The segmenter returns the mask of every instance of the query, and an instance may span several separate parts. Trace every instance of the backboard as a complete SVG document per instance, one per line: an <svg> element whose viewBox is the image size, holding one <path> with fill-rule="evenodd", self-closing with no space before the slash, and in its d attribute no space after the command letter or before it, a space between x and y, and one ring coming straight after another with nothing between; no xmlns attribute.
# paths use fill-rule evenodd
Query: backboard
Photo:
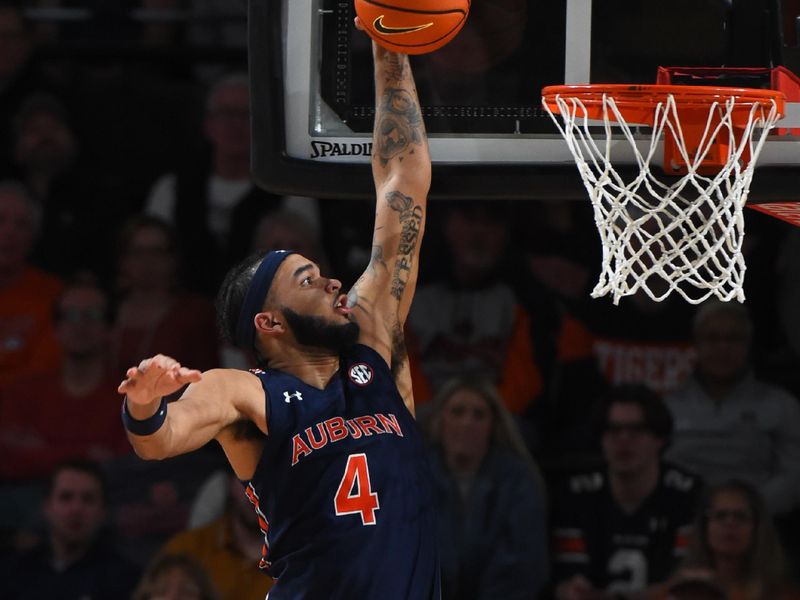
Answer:
<svg viewBox="0 0 800 600"><path fill-rule="evenodd" d="M431 197L510 198L586 198L570 153L540 103L541 87L563 83L655 83L658 66L714 66L769 67L779 64L800 73L800 52L796 27L800 3L789 0L676 0L672 2L565 0L473 0L467 24L452 43L431 54L411 58L435 165ZM367 196L373 194L369 163L373 109L372 69L369 38L353 28L354 9L351 0L250 0L250 67L253 90L254 172L258 182L271 191L333 198ZM786 116L779 126L786 135L772 135L762 153L750 196L755 200L800 199L800 137L787 134L787 129L800 127L800 97L788 101ZM752 78L713 83L719 85L770 87L769 78Z"/></svg>

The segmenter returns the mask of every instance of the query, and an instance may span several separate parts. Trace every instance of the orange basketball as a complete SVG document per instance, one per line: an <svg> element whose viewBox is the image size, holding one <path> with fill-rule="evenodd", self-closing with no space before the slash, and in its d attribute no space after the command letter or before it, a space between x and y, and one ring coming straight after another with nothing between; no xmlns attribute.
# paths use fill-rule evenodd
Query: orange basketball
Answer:
<svg viewBox="0 0 800 600"><path fill-rule="evenodd" d="M466 21L470 6L470 0L355 0L356 13L369 36L386 49L405 54L422 54L431 52L443 46L455 37Z"/></svg>

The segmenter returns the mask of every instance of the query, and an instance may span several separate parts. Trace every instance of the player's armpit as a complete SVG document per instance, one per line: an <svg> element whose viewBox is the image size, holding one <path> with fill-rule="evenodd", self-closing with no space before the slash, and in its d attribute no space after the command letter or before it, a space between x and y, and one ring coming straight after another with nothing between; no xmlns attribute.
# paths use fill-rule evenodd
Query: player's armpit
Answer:
<svg viewBox="0 0 800 600"><path fill-rule="evenodd" d="M396 385L405 405L411 414L415 416L415 407L409 357L406 348L402 330L398 326L394 331L392 343L391 371Z"/></svg>

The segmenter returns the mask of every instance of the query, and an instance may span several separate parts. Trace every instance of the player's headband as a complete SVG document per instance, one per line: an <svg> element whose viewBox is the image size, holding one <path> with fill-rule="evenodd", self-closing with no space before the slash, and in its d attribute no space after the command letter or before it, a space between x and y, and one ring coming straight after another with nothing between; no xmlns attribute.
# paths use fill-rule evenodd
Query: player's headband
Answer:
<svg viewBox="0 0 800 600"><path fill-rule="evenodd" d="M261 311L275 275L280 265L290 255L295 253L290 250L276 250L270 252L263 258L254 275L249 285L240 311L234 338L234 345L242 350L255 351L255 336L254 317Z"/></svg>

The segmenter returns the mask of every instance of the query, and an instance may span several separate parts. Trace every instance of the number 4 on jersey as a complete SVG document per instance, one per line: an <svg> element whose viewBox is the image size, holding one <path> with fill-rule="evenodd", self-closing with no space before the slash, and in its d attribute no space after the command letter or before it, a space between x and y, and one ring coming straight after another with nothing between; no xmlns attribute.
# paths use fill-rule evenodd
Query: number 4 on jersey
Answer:
<svg viewBox="0 0 800 600"><path fill-rule="evenodd" d="M336 515L339 516L358 513L361 517L362 525L374 525L376 521L375 513L380 507L377 493L371 491L370 479L366 454L360 453L349 455L343 477L335 496L334 503Z"/></svg>

